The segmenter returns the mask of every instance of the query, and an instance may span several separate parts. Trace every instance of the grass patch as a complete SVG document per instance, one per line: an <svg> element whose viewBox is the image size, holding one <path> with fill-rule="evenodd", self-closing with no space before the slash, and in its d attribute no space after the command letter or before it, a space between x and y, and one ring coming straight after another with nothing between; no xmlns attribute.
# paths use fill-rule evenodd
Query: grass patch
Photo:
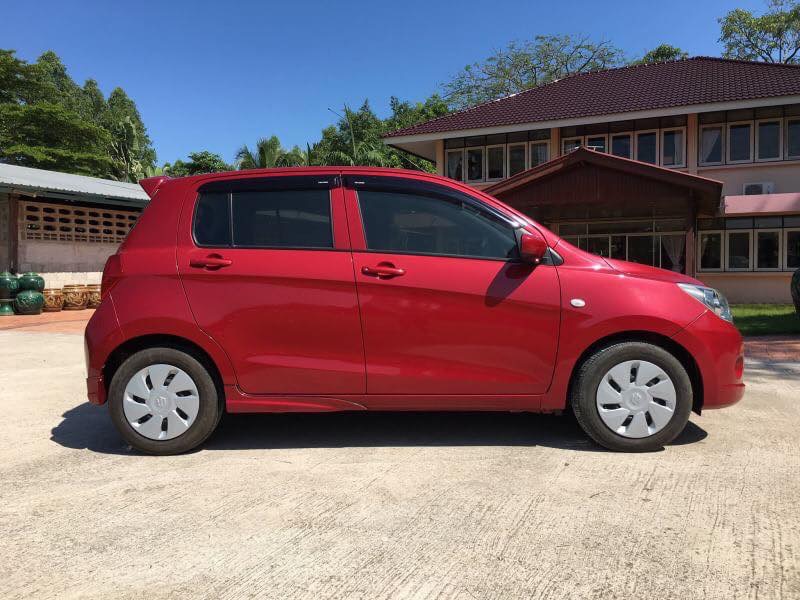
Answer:
<svg viewBox="0 0 800 600"><path fill-rule="evenodd" d="M780 335L785 334L800 334L800 318L796 313L793 305L789 304L735 304L731 306L734 319L734 323L744 336Z"/></svg>

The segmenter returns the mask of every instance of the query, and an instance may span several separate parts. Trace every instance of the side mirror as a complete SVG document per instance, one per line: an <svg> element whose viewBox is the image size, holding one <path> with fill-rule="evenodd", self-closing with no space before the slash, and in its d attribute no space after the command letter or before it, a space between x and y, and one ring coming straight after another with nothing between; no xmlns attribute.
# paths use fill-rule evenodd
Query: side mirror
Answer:
<svg viewBox="0 0 800 600"><path fill-rule="evenodd" d="M522 232L519 241L519 252L521 260L530 264L539 264L545 256L548 247L544 238L538 233Z"/></svg>

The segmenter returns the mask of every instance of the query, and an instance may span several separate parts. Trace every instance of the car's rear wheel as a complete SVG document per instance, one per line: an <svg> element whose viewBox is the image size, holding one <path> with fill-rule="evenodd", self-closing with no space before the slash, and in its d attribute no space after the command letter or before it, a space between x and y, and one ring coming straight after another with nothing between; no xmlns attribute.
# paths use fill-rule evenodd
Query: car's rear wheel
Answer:
<svg viewBox="0 0 800 600"><path fill-rule="evenodd" d="M570 400L578 422L590 437L604 447L619 451L642 452L660 449L681 433L687 423L693 402L692 385L686 369L674 355L659 346L642 342L622 342L600 349L582 363L573 382Z"/></svg>
<svg viewBox="0 0 800 600"><path fill-rule="evenodd" d="M139 351L125 360L114 375L109 390L109 401L112 420L122 436L134 448L147 453L164 455L181 453L192 449L207 439L217 426L222 412L216 385L206 367L191 355L177 349L160 347Z"/></svg>

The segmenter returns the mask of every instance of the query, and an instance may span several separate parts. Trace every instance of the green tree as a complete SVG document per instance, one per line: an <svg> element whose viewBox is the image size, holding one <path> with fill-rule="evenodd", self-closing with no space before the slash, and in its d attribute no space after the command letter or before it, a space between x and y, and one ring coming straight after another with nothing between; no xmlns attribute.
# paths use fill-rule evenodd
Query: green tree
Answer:
<svg viewBox="0 0 800 600"><path fill-rule="evenodd" d="M224 161L220 155L208 151L192 152L188 156L189 161L177 160L173 164L165 163L159 174L163 174L173 177L181 177L209 173L229 171L233 170L232 166ZM149 173L157 174L154 167Z"/></svg>
<svg viewBox="0 0 800 600"><path fill-rule="evenodd" d="M771 0L764 15L756 16L752 12L742 9L732 10L719 20L721 31L719 41L724 44L724 57L748 60L755 60L764 62L793 64L798 63L798 52L800 52L800 6L796 1L780 0Z"/></svg>
<svg viewBox="0 0 800 600"><path fill-rule="evenodd" d="M247 145L243 145L236 153L235 164L238 169L242 170L281 167L302 165L307 163L306 157L301 149L296 146L287 151L282 146L278 137L273 135L269 138L260 138L256 143L255 147L252 151Z"/></svg>
<svg viewBox="0 0 800 600"><path fill-rule="evenodd" d="M688 57L688 53L678 47L667 44L662 44L644 54L642 58L633 62L632 64L644 64L671 61L684 59Z"/></svg>
<svg viewBox="0 0 800 600"><path fill-rule="evenodd" d="M115 164L117 178L122 180L135 181L143 177L148 168L155 165L156 155L139 112L135 104L121 88L117 87L111 93L106 104L107 108L100 114L100 120L104 127L110 132L112 140L111 149L111 157Z"/></svg>
<svg viewBox="0 0 800 600"><path fill-rule="evenodd" d="M540 35L529 41L510 43L507 48L499 50L483 61L469 65L443 86L445 99L452 108L461 109L512 94L556 80L572 74L616 66L624 62L623 52L607 41L595 41L585 36L557 35Z"/></svg>

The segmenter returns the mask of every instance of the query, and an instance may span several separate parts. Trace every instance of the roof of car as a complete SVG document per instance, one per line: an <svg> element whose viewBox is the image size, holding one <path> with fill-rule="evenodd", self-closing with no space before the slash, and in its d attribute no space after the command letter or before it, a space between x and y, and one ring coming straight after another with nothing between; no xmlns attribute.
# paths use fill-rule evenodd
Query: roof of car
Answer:
<svg viewBox="0 0 800 600"><path fill-rule="evenodd" d="M636 65L577 74L415 125L385 134L386 138L523 124L697 105L796 95L800 94L800 66L707 57L695 57L680 60Z"/></svg>

